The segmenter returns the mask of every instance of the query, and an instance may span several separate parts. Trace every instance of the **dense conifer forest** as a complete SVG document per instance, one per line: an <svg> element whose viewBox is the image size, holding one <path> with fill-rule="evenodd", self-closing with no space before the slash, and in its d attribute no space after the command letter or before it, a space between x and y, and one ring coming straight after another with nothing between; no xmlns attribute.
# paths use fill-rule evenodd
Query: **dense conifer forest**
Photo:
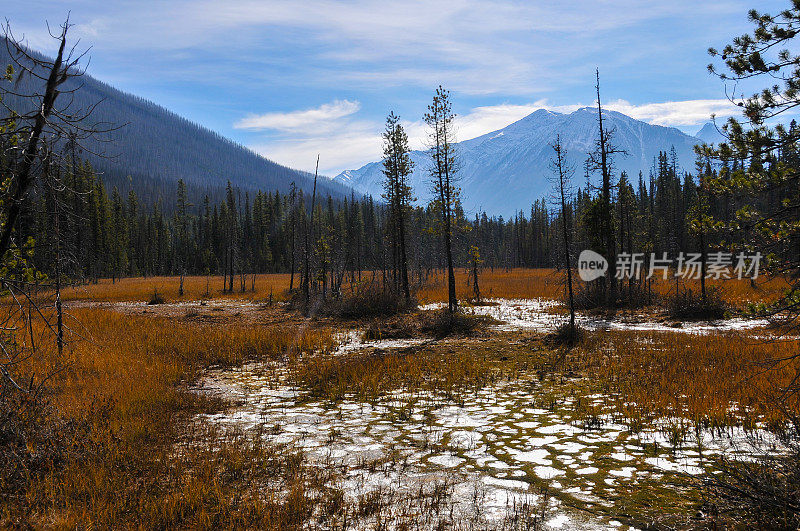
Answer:
<svg viewBox="0 0 800 531"><path fill-rule="evenodd" d="M86 161L61 170L67 191L56 200L43 185L31 196L18 230L18 241L32 241L34 260L41 271L53 271L55 259L54 238L55 220L60 218L63 271L75 280L96 280L103 277L230 273L231 268L236 276L269 272L294 272L299 275L304 248L304 231L309 230L311 196L292 184L290 192L241 190L229 182L219 202L179 181L172 196L163 196L159 190L141 197L133 186L109 188ZM728 177L742 168L735 159L717 169L700 157L697 174L680 174L678 160L666 150L656 160L650 173L631 178L623 173L615 178L613 198L613 224L621 252L664 253L699 252L702 238L698 223L702 215L729 221L741 203L733 195L703 195L702 181ZM529 211L507 219L482 213L470 216L455 204L454 261L460 268L468 264L470 247L477 247L484 268L561 267L564 247L561 237L563 218L574 235L571 255L585 248L603 249L597 218L600 198L588 184L569 198L564 218L558 205L549 199L534 200ZM335 287L346 277L359 279L364 271L391 272L395 267L389 206L381 199L325 196L315 206L311 253L318 266L325 265ZM412 278L419 279L446 264L437 233L438 216L435 205L410 207L407 221L408 262ZM721 230L705 227L703 244L707 247L731 238ZM773 193L761 200L776 205L783 199L781 193ZM783 160L796 156L795 151L781 154ZM190 202L190 196L201 196L200 202Z"/></svg>

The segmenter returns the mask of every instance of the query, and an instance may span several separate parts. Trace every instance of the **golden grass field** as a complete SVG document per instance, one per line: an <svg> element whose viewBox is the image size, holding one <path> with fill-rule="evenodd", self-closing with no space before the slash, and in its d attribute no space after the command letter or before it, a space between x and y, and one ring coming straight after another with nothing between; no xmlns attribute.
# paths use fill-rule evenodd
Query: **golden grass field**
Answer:
<svg viewBox="0 0 800 531"><path fill-rule="evenodd" d="M246 290L242 293L239 288L239 278L235 278L235 291L222 293L223 281L222 276L187 276L184 280L184 297L179 296L179 277L146 277L124 278L113 281L109 279L101 279L96 283L87 283L65 289L62 295L63 300L76 300L100 302L115 302L148 301L155 290L168 301L191 300L223 297L228 299L267 300L271 293L275 301L282 300L289 287L290 278L289 274L256 274L255 291L251 291L252 276L248 276ZM299 275L295 275L295 285L299 287Z"/></svg>
<svg viewBox="0 0 800 531"><path fill-rule="evenodd" d="M734 335L696 336L688 334L616 332L591 334L574 350L566 352L552 348L535 336L513 345L501 336L477 347L467 339L387 355L357 354L334 360L321 354L335 344L329 321L310 321L276 305L263 312L290 314L282 325L266 317L241 323L234 314L216 323L159 314L136 315L84 304L67 307L71 331L63 356L57 355L50 331L34 316L30 333L19 336L31 355L16 367L17 373L37 384L47 380L45 395L52 407L27 419L48 425L28 440L28 449L48 456L55 439L64 449L36 470L11 467L1 476L0 526L23 522L43 528L108 527L230 527L297 528L323 506L333 511L341 501L325 487L330 477L287 449L271 448L243 435L214 433L188 422L194 413L218 410L225 406L188 389L206 367L240 365L250 360L283 358L294 364L298 384L329 400L352 392L366 400L400 387L449 389L451 395L529 370L586 375L592 389L619 397L616 409L634 428L654 418L679 414L705 426L754 425L758 420L776 428L800 411L797 394L784 398L778 392L800 375L800 357L777 363L779 359L800 355L800 345L795 341L764 343ZM205 299L208 281L211 299L281 300L289 283L288 275L258 275L253 292L221 294L221 277L186 277L184 297L178 297L178 279L166 277L107 280L65 290L65 301L146 302L155 288L169 302ZM562 290L560 275L551 270L484 270L480 286L485 297L558 298ZM775 281L752 287L748 281L730 281L724 286L726 298L739 306L779 295L784 286ZM416 293L421 303L444 300L447 292L441 275ZM459 297L471 295L464 271L458 271ZM30 352L31 336L38 349Z"/></svg>
<svg viewBox="0 0 800 531"><path fill-rule="evenodd" d="M493 271L484 268L479 277L482 297L489 298L524 299L540 298L566 300L565 273L554 269L526 269L518 268L508 270L497 268ZM780 296L788 286L784 279L772 279L763 276L753 284L747 279L707 280L707 290L718 289L725 300L734 306L744 308L747 304L773 300ZM416 295L420 303L447 301L447 277L444 272L440 272L417 291ZM472 287L469 283L469 272L462 269L456 269L457 295L459 299L470 299L473 295ZM654 295L665 296L675 292L675 281L656 278L653 282ZM700 292L700 280L680 280L680 288ZM576 290L580 281L575 277Z"/></svg>
<svg viewBox="0 0 800 531"><path fill-rule="evenodd" d="M289 286L289 274L258 274L255 280L255 290L251 291L252 277L248 277L245 293L240 291L237 276L234 291L223 293L222 289L223 281L221 276L186 276L184 283L184 297L178 295L179 277L122 278L114 282L110 279L100 279L97 284L89 283L67 288L62 295L63 300L76 300L100 302L146 302L156 291L169 302L219 298L264 301L271 297L275 301L282 301ZM565 298L564 274L554 269L526 269L518 268L507 270L499 268L492 270L485 268L479 278L482 295L486 298L527 299L534 298L557 299ZM719 289L724 299L737 307L743 307L750 303L772 300L781 295L787 286L786 280L762 277L753 284L747 279L711 280L707 282L708 289ZM416 287L415 295L421 304L446 301L447 297L446 272L436 271L425 285ZM457 296L462 301L474 296L468 272L463 269L456 269ZM667 295L675 290L675 281L659 279L654 280L653 290L656 295ZM700 292L699 280L681 281L680 286ZM295 286L299 286L299 275L295 274Z"/></svg>

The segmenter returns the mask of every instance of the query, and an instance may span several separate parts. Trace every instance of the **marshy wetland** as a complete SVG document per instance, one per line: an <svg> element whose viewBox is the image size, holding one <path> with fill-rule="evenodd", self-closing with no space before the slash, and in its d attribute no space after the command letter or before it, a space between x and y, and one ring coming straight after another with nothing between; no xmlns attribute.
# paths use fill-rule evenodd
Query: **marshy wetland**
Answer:
<svg viewBox="0 0 800 531"><path fill-rule="evenodd" d="M46 512L59 508L59 525L85 521L89 513L77 509L82 500L93 499L92 518L113 522L133 509L146 525L173 522L233 524L258 521L266 526L342 529L527 529L696 528L718 519L708 481L732 463L756 463L792 452L795 431L785 412L799 406L780 394L798 373L794 360L766 368L765 363L792 355L799 347L783 328L741 316L706 322L678 321L651 309L614 315L578 314L584 335L572 349L554 345L550 335L565 319L563 304L551 291L528 297L494 298L460 310L466 325L443 329L441 304L432 295L417 309L394 316L348 319L322 315L305 317L283 300L282 276L264 276L256 293L227 296L172 295L173 278L115 282L104 300L89 285L66 303L74 322L82 325L84 338L70 342L66 374L50 398L62 417L80 419L81 434L91 433L104 459L91 459L77 450L62 457L78 475L45 474L32 485L31 504ZM114 464L134 461L144 480L129 485ZM154 288L165 294L162 304L147 304ZM47 489L64 481L58 505ZM204 292L206 279L194 278L186 284ZM551 278L533 271L531 285ZM95 487L100 479L114 489Z"/></svg>

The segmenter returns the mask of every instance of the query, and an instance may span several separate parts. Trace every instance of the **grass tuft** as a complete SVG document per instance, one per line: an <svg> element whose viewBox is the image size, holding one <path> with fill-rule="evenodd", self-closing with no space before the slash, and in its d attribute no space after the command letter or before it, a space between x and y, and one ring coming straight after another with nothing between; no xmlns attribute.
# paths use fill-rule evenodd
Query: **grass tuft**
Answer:
<svg viewBox="0 0 800 531"><path fill-rule="evenodd" d="M545 342L549 345L557 347L563 347L572 348L579 344L584 335L583 331L576 323L573 327L568 322L561 325L554 331L545 337Z"/></svg>

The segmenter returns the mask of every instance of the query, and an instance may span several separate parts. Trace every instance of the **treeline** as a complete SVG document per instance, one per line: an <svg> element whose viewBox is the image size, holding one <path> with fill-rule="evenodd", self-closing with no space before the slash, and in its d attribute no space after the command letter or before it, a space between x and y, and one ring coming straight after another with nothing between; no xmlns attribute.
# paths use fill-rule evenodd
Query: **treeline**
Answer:
<svg viewBox="0 0 800 531"><path fill-rule="evenodd" d="M180 180L174 198L139 199L133 187L121 191L116 185L110 190L86 161L74 167L52 169L64 186L58 194L52 191L46 178L31 197L18 226L15 241L34 241L33 259L38 269L51 274L60 258L62 273L76 280L136 276L227 273L232 276L269 272L300 272L305 243L304 232L309 229L311 196L292 186L290 193L241 191L228 183L224 200L213 202L207 194L199 204L190 204L188 187ZM559 267L565 249L560 236L564 219L574 236L572 254L584 248L601 249L598 215L598 195L589 184L573 195L562 218L561 209L547 199L535 200L529 212L521 212L509 220L483 213L469 218L457 201L454 209L453 260L459 267L469 264L471 246L478 247L484 268ZM737 162L715 170L709 161L699 164L700 176L682 173L675 153L662 152L647 177L640 173L634 181L623 172L617 179L613 201L614 225L621 252L673 253L699 250L699 237L691 232L702 179L737 172ZM365 271L376 271L388 276L393 269L391 242L392 220L388 206L369 197L335 198L329 195L316 201L310 253L316 270L325 269L331 286L337 286L345 278L357 279ZM431 270L445 267L445 258L437 233L439 218L435 205L411 207L405 222L409 269L415 279L424 278ZM737 205L733 198L717 197L709 199L709 215L730 219ZM708 234L706 245L712 245L722 236ZM768 200L780 201L779 195Z"/></svg>

